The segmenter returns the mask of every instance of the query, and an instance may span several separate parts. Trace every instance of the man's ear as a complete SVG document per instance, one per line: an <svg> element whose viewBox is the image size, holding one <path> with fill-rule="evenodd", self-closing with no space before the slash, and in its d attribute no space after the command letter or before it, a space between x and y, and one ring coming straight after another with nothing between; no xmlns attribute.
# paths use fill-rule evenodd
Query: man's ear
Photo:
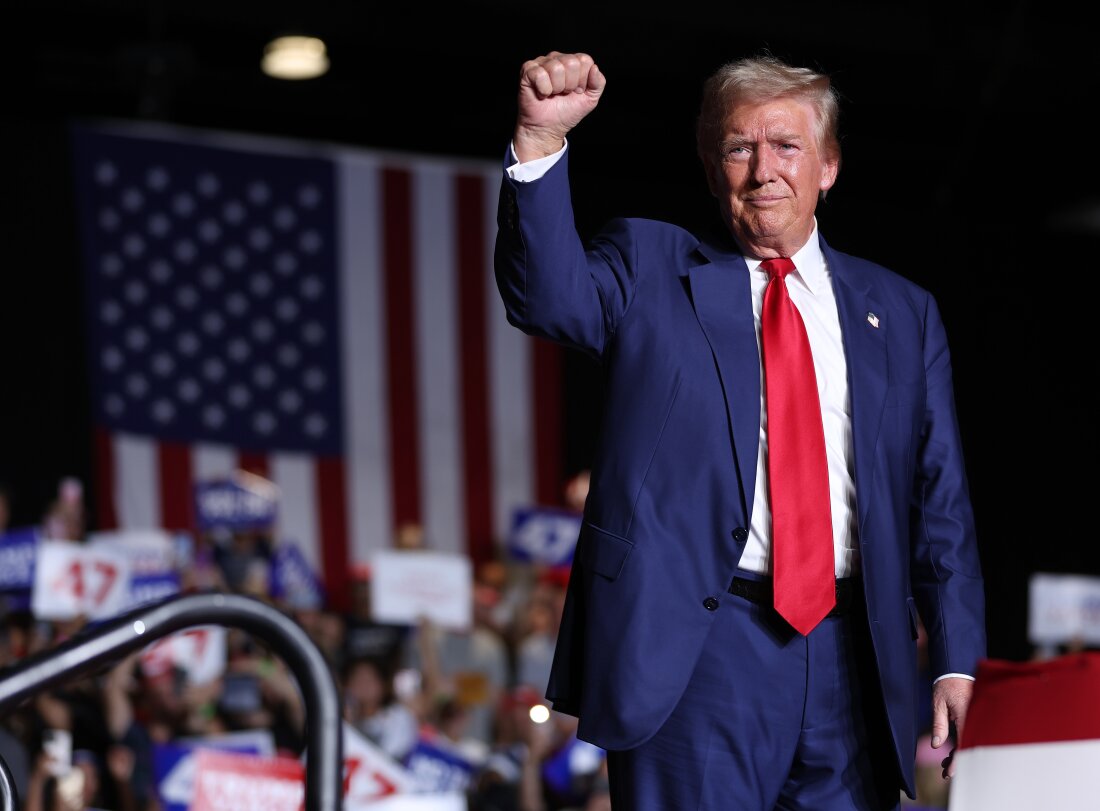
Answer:
<svg viewBox="0 0 1100 811"><path fill-rule="evenodd" d="M839 159L832 159L824 162L822 177L819 188L823 197L835 183L839 172Z"/></svg>

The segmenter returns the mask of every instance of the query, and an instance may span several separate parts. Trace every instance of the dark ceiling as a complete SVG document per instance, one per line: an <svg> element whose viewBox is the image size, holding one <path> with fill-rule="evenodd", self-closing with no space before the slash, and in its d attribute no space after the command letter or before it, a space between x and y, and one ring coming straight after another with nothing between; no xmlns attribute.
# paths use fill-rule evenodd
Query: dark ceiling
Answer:
<svg viewBox="0 0 1100 811"><path fill-rule="evenodd" d="M998 215L1018 192L1027 166L1072 165L1075 175L1025 205L1032 220L1080 226L1080 206L1091 203L1096 172L1056 131L1080 133L1091 101L1098 96L1094 28L1051 2L907 3L862 2L745 4L678 0L662 3L600 1L573 6L479 0L463 3L289 2L282 0L41 0L20 4L29 21L6 52L19 60L9 75L15 115L47 122L68 115L105 115L334 141L379 148L496 158L511 127L515 79L522 60L552 49L589 51L610 78L602 108L576 133L603 187L620 189L591 204L592 223L627 202L642 212L669 217L697 216L710 202L702 195L690 138L698 90L704 75L728 58L763 49L831 73L844 96L846 167L834 198L904 197L944 205L976 193L966 206L983 221ZM264 77L258 65L264 43L288 30L317 34L328 42L333 70L314 82L282 82ZM990 174L977 189L971 179Z"/></svg>
<svg viewBox="0 0 1100 811"><path fill-rule="evenodd" d="M1096 370L1090 313L1044 302L1069 262L1075 293L1085 289L1100 230L1100 165L1092 121L1100 89L1097 29L1052 2L952 3L827 2L807 3L664 2L516 3L482 0L450 4L231 0L45 0L8 4L5 141L9 143L3 214L6 255L0 327L5 354L0 412L0 480L17 483L23 513L33 515L60 477L89 467L77 257L72 221L65 126L70 117L108 116L337 142L365 147L497 159L509 137L518 67L525 59L553 49L589 51L610 81L598 111L575 133L573 164L579 227L587 231L615 213L691 221L712 214L692 147L692 124L701 81L724 60L763 49L831 73L843 97L844 170L818 217L833 246L880 261L930 288L939 299L952 340L960 413L992 598L994 653L1021 654L1027 574L1035 570L1100 571L1100 554L1079 535L1094 480L1059 472L1100 451L1094 420L1098 399L1077 369ZM258 66L267 39L290 30L320 35L329 45L333 69L319 80L291 84L266 78ZM570 465L584 464L598 402L598 374L578 359L568 367ZM1059 360L1072 344L1075 363ZM1053 491L1069 505L1054 510Z"/></svg>

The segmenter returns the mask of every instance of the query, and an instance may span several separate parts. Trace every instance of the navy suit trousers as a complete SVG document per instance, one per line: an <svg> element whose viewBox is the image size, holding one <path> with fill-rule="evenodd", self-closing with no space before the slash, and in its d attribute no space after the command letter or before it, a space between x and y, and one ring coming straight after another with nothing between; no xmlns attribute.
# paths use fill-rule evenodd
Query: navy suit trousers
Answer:
<svg viewBox="0 0 1100 811"><path fill-rule="evenodd" d="M728 594L723 597L701 657L674 712L654 737L635 749L607 753L614 811L886 811L899 808L901 784L882 704L862 598L849 615L827 618L806 637L796 633L771 608Z"/></svg>

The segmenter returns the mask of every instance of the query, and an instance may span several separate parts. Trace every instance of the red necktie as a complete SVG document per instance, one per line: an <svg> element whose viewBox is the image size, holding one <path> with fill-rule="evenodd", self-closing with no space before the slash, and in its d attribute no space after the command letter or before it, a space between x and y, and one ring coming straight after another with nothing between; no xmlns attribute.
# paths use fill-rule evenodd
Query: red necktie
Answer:
<svg viewBox="0 0 1100 811"><path fill-rule="evenodd" d="M767 415L768 471L772 521L774 608L797 630L806 636L835 604L834 552L827 461L815 370L804 323L787 290L785 277L796 268L789 258L768 259L760 265L771 276L765 292L761 320Z"/></svg>

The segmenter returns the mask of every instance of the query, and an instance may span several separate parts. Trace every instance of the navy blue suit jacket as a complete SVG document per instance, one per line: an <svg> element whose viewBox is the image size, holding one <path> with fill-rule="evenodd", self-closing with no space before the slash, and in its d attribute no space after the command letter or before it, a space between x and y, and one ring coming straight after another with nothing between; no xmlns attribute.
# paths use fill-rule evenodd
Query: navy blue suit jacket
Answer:
<svg viewBox="0 0 1100 811"><path fill-rule="evenodd" d="M525 331L583 351L602 362L605 375L605 410L547 696L556 710L579 716L579 737L610 750L632 748L651 737L669 716L685 688L714 619L738 565L753 505L760 421L760 372L747 266L731 238L708 241L672 224L640 219L616 219L583 246L573 220L566 155L541 179L528 183L502 182L495 260L497 280L510 322ZM918 712L917 611L927 627L932 674L972 673L985 653L984 594L954 403L949 345L932 295L880 265L835 251L821 241L836 293L849 377L859 538L867 609L888 719L907 789L911 795ZM709 597L720 601L716 612L703 607Z"/></svg>

